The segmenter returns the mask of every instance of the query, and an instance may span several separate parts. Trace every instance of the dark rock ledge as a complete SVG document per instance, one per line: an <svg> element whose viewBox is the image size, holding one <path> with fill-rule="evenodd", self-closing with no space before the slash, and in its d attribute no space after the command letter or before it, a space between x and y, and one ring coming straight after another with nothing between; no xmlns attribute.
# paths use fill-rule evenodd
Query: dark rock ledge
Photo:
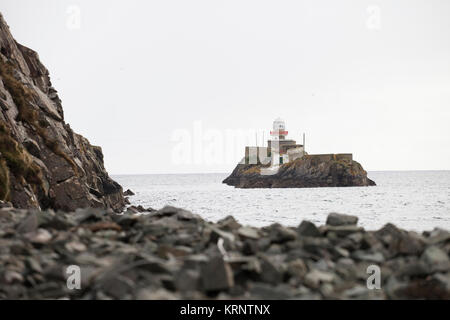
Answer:
<svg viewBox="0 0 450 320"><path fill-rule="evenodd" d="M357 225L357 217L330 214L326 225L318 227L305 220L297 227L287 227L277 224L262 228L243 227L230 216L216 223L210 223L186 210L170 207L155 211L136 214L131 210L121 215L103 209L80 209L72 213L6 208L0 209L0 299L201 299L219 298L238 299L442 299L450 299L450 232L438 229L421 234L405 231L389 224L377 231L366 231ZM77 264L81 269L81 290L69 290L66 285L66 267ZM381 289L369 290L366 285L368 265L378 265L381 269Z"/></svg>

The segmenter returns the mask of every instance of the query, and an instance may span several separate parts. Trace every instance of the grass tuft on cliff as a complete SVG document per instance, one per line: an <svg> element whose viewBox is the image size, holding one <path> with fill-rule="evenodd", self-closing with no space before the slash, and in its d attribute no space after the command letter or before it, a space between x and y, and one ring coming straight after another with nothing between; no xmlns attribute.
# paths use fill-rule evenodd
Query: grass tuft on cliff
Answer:
<svg viewBox="0 0 450 320"><path fill-rule="evenodd" d="M1 155L0 157L0 200L6 201L5 200L10 200L9 176L9 172L5 159L1 158Z"/></svg>
<svg viewBox="0 0 450 320"><path fill-rule="evenodd" d="M32 93L28 88L15 78L14 73L14 65L9 62L5 62L0 57L0 76L2 77L4 85L11 95L14 102L18 109L18 113L16 120L26 123L35 130L38 135L42 138L45 144L52 152L65 160L72 168L75 174L78 174L77 166L70 156L63 152L57 141L50 138L47 131L47 124L43 119L39 119L38 112L31 107L30 102L34 100L34 97Z"/></svg>
<svg viewBox="0 0 450 320"><path fill-rule="evenodd" d="M34 163L31 157L25 149L22 148L12 136L10 130L4 122L0 120L0 198L2 200L9 200L10 190L10 174L12 174L18 179L35 186L42 186L43 178L41 168Z"/></svg>

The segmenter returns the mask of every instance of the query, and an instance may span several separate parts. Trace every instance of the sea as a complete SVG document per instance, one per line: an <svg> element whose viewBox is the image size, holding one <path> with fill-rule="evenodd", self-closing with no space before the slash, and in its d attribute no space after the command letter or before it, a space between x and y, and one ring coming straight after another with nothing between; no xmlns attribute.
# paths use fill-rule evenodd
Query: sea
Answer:
<svg viewBox="0 0 450 320"><path fill-rule="evenodd" d="M141 205L146 208L150 207L156 209L169 205L187 209L210 221L214 222L231 215L243 225L263 227L277 222L287 226L298 226L302 220L309 220L320 226L325 223L327 214L334 212L359 216L358 224L368 230L377 230L387 223L392 223L401 228L420 232L437 228L450 229L450 171L379 171L367 173L369 177L376 182L378 186L362 187L257 189L238 189L221 183L229 175L224 173L210 174L162 174L140 175L116 175L112 177L123 186L124 190L130 189L136 194L129 199L133 205Z"/></svg>

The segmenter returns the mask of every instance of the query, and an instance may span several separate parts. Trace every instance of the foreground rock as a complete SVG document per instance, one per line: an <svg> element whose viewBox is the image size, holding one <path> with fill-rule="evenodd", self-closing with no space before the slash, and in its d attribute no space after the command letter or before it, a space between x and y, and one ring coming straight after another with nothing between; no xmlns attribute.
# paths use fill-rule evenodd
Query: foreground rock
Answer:
<svg viewBox="0 0 450 320"><path fill-rule="evenodd" d="M330 215L327 225L318 227L304 220L297 228L289 228L276 224L263 228L244 227L230 216L217 223L210 223L186 210L170 207L155 211L136 214L128 213L121 215L98 209L80 209L72 213L15 209L8 207L0 209L0 299L220 299L450 299L450 232L438 229L420 234L401 230L390 224L377 231L366 231L355 224L356 217L334 214ZM81 289L69 290L67 286L68 266L79 266L81 273ZM380 289L369 290L367 286L368 266L379 266L381 272Z"/></svg>
<svg viewBox="0 0 450 320"><path fill-rule="evenodd" d="M69 125L65 123L61 101L51 83L48 70L42 65L36 52L17 43L13 38L7 25L0 13L0 200L10 201L17 208L50 208L68 211L81 207L92 207L111 208L120 212L125 204L121 186L111 179L104 168L102 151L100 147L92 146L87 139L73 132Z"/></svg>
<svg viewBox="0 0 450 320"><path fill-rule="evenodd" d="M240 188L301 188L326 187L374 186L375 182L371 180L367 177L367 173L359 163L353 160L343 159L322 159L318 157L305 155L303 158L281 165L277 171L270 172L266 170L268 166L252 164L238 164L230 176L225 179L222 183Z"/></svg>

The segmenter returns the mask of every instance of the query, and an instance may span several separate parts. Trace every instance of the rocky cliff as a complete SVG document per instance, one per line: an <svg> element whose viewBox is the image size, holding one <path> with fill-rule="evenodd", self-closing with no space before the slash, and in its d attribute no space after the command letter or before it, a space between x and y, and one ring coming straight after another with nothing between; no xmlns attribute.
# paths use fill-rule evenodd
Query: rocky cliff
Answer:
<svg viewBox="0 0 450 320"><path fill-rule="evenodd" d="M223 183L240 188L302 188L325 187L373 186L376 183L367 177L367 173L359 163L353 160L341 159L336 159L324 160L317 157L306 155L303 158L281 165L277 172L266 172L272 174L263 174L267 166L247 164L238 164L230 176L225 179Z"/></svg>
<svg viewBox="0 0 450 320"><path fill-rule="evenodd" d="M40 61L36 52L16 42L12 36L0 12L0 200L10 201L17 208L50 208L68 211L81 207L92 207L111 208L117 211L123 209L124 201L121 186L109 177L103 165L103 155L100 147L92 146L87 139L75 133L65 121L62 106L56 90L52 86L48 71Z"/></svg>

